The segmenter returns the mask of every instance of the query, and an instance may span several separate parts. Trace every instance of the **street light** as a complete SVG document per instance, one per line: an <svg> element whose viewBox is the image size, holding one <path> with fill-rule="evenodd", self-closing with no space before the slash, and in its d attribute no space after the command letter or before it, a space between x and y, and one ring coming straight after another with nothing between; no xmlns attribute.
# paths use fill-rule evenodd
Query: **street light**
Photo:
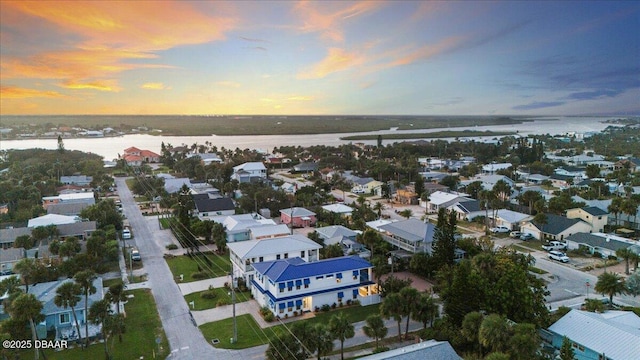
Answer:
<svg viewBox="0 0 640 360"><path fill-rule="evenodd" d="M233 262L231 265L231 273L230 271L231 281L230 285L231 289L232 306L233 320L233 336L231 340L232 345L233 344L237 343L237 330L236 309L236 299L235 292L234 275Z"/></svg>
<svg viewBox="0 0 640 360"><path fill-rule="evenodd" d="M604 273L606 273L607 267L608 254L607 256L604 256L605 254L604 253L605 248L603 248L603 252L604 260ZM610 238L607 236L605 240L606 243L608 243L610 242Z"/></svg>

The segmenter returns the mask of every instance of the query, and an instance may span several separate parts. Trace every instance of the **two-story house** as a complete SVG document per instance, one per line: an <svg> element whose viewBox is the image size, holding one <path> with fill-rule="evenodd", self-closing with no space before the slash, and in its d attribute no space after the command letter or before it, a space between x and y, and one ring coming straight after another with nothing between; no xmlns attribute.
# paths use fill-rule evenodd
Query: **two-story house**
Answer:
<svg viewBox="0 0 640 360"><path fill-rule="evenodd" d="M59 204L63 203L67 204L72 203L84 203L88 205L94 205L95 201L94 192L80 192L78 193L74 193L62 194L54 196L42 197L42 205L45 210L47 210L48 206L55 204Z"/></svg>
<svg viewBox="0 0 640 360"><path fill-rule="evenodd" d="M236 180L240 183L245 183L250 182L254 179L260 179L267 180L267 172L266 168L262 162L248 162L240 165L235 166L233 169L233 173L231 176L231 180Z"/></svg>
<svg viewBox="0 0 640 360"><path fill-rule="evenodd" d="M322 260L314 262L306 262L300 258L292 258L253 264L256 272L251 285L252 294L260 306L266 307L272 311L274 315L281 317L290 316L296 312L301 313L319 309L324 305L332 306L346 303L349 300L358 300L363 305L375 304L380 302L377 284L373 281L373 266L365 260L357 256L348 256Z"/></svg>
<svg viewBox="0 0 640 360"><path fill-rule="evenodd" d="M252 240L230 243L227 245L230 251L230 260L233 265L234 277L244 277L248 284L252 280L255 272L253 266L256 263L298 257L308 262L318 261L319 250L323 246L304 236L296 234L282 237L258 240Z"/></svg>
<svg viewBox="0 0 640 360"><path fill-rule="evenodd" d="M608 220L608 212L594 206L579 208L570 209L566 211L566 217L572 219L580 219L587 223L591 226L591 230L588 232L603 232Z"/></svg>
<svg viewBox="0 0 640 360"><path fill-rule="evenodd" d="M425 252L432 253L432 246L435 230L435 226L429 222L425 222L415 219L409 219L402 221L394 222L384 225L379 226L378 229L381 233L383 240L400 249L413 253Z"/></svg>
<svg viewBox="0 0 640 360"><path fill-rule="evenodd" d="M209 220L211 217L223 215L231 215L235 214L235 204L231 198L219 196L219 195L204 193L206 194L196 194L192 195L195 208L192 212L201 220Z"/></svg>
<svg viewBox="0 0 640 360"><path fill-rule="evenodd" d="M281 222L284 224L291 224L292 227L301 228L315 225L316 221L317 221L315 213L305 208L299 207L280 209L281 217Z"/></svg>

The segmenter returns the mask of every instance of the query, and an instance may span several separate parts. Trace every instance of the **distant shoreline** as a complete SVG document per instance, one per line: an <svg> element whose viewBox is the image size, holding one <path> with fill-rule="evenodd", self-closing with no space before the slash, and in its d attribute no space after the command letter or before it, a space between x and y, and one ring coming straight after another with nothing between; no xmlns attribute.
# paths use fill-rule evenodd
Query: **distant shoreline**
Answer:
<svg viewBox="0 0 640 360"><path fill-rule="evenodd" d="M383 140L395 140L414 139L437 138L447 138L470 137L504 136L517 134L517 132L495 131L488 131L463 130L461 131L442 131L427 133L414 133L392 134L368 135L360 135L341 137L340 140L377 140L379 137Z"/></svg>
<svg viewBox="0 0 640 360"><path fill-rule="evenodd" d="M352 133L382 131L394 128L401 130L424 130L438 128L449 128L500 125L512 125L535 121L534 119L522 117L490 116L218 116L214 117L196 116L111 116L91 115L89 116L2 116L2 127L16 129L46 129L49 133L53 128L70 127L97 130L109 127L123 135L142 133L159 136L207 136L211 135L224 136L259 135L302 135ZM21 139L14 135L10 137L3 135L4 139ZM29 136L31 140L39 136Z"/></svg>

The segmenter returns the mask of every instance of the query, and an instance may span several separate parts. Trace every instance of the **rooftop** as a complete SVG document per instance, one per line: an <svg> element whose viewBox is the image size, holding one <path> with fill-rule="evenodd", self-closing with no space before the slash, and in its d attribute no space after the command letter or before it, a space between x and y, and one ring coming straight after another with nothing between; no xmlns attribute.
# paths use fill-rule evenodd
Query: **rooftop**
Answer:
<svg viewBox="0 0 640 360"><path fill-rule="evenodd" d="M308 263L299 258L292 258L265 262L253 264L256 271L266 276L274 282L279 282L328 274L340 272L370 268L372 265L368 262L357 256L345 256L343 257L332 258Z"/></svg>
<svg viewBox="0 0 640 360"><path fill-rule="evenodd" d="M231 252L235 253L239 258L250 258L263 256L269 254L273 254L289 252L293 253L306 250L320 249L322 246L302 235L288 235L290 236L266 239L235 242L227 244Z"/></svg>
<svg viewBox="0 0 640 360"><path fill-rule="evenodd" d="M429 241L433 239L435 228L433 224L424 222L416 219L409 219L402 221L395 222L385 225L379 226L380 230L386 231L410 242Z"/></svg>

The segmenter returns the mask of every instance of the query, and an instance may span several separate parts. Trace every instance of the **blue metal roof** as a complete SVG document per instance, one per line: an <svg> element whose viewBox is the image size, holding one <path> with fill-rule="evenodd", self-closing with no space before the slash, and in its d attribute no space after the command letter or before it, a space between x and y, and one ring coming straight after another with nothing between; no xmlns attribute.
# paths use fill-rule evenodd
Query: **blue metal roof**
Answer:
<svg viewBox="0 0 640 360"><path fill-rule="evenodd" d="M322 260L314 262L306 262L299 258L293 258L259 263L253 264L256 271L261 274L268 277L273 282L279 282L341 272L369 268L373 265L358 256L347 256Z"/></svg>

